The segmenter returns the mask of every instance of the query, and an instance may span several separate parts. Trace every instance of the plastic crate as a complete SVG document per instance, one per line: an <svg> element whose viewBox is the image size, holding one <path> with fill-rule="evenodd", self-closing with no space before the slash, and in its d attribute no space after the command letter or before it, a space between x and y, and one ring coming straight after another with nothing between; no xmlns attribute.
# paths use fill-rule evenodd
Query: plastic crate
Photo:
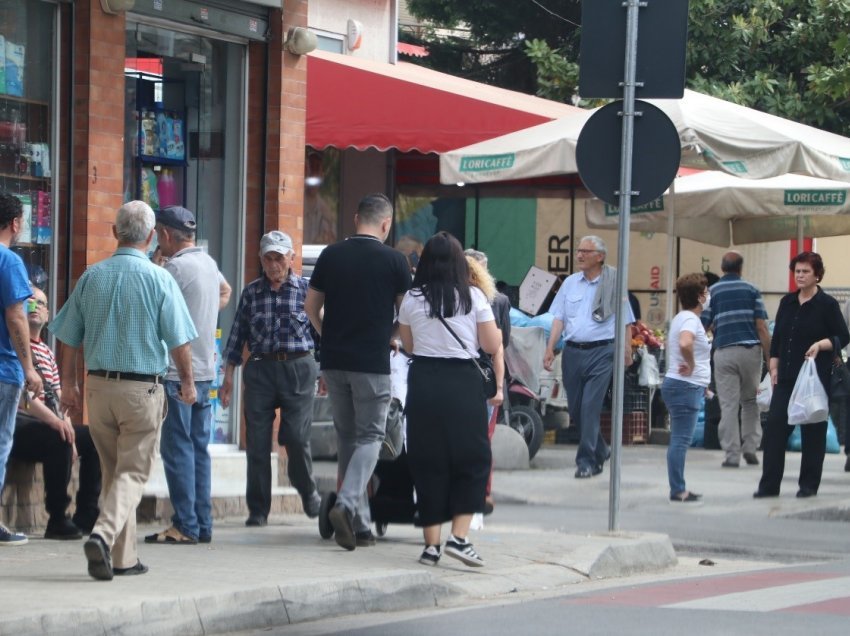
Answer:
<svg viewBox="0 0 850 636"><path fill-rule="evenodd" d="M643 412L623 413L623 428L622 441L623 445L647 444L649 435L648 420L648 414ZM602 412L600 422L601 431L603 436L610 445L611 441L611 412Z"/></svg>

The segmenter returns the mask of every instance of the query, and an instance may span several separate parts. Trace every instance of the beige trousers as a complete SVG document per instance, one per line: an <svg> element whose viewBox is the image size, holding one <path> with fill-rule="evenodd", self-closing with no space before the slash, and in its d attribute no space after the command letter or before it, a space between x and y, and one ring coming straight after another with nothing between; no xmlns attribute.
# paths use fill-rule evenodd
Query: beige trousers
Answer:
<svg viewBox="0 0 850 636"><path fill-rule="evenodd" d="M88 375L86 394L91 435L100 457L103 482L100 505L101 513L91 533L100 535L110 548L114 567L125 568L134 566L138 560L136 532L136 510L153 465L160 426L164 418L166 400L163 385L146 382L109 379Z"/></svg>
<svg viewBox="0 0 850 636"><path fill-rule="evenodd" d="M719 349L714 352L714 372L716 388L721 410L721 419L719 425L719 439L721 447L725 452L725 460L732 463L740 463L741 453L756 453L762 437L761 419L756 400L756 395L761 376L763 355L761 345L751 347L732 346Z"/></svg>

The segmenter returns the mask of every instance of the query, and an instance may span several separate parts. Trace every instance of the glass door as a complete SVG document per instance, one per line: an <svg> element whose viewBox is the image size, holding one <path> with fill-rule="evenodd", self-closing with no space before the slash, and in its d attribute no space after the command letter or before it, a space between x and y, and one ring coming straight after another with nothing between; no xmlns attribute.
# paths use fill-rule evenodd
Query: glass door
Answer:
<svg viewBox="0 0 850 636"><path fill-rule="evenodd" d="M202 34L176 31L158 26L127 21L125 76L126 83L124 190L125 200L143 199L155 209L172 205L181 205L193 211L198 222L197 243L207 249L234 290L233 298L219 316L221 348L226 340L233 320L243 273L245 103L246 99L245 72L247 48L244 43L218 39ZM225 411L214 399L215 419L211 442L226 444L238 444L238 405L234 403Z"/></svg>

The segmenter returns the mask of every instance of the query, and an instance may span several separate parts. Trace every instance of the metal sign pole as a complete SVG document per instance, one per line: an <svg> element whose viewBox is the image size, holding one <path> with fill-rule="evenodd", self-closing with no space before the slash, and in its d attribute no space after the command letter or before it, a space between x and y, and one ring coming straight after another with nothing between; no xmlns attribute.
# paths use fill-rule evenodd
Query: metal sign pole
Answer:
<svg viewBox="0 0 850 636"><path fill-rule="evenodd" d="M625 367L625 337L629 251L629 238L632 186L632 167L634 128L635 106L635 91L639 9L648 5L638 0L624 0L623 5L627 10L626 37L622 114L622 139L620 169L618 264L616 282L620 307L616 315L615 352L613 379L612 423L612 453L609 502L609 531L617 531L619 527L619 508L624 379Z"/></svg>

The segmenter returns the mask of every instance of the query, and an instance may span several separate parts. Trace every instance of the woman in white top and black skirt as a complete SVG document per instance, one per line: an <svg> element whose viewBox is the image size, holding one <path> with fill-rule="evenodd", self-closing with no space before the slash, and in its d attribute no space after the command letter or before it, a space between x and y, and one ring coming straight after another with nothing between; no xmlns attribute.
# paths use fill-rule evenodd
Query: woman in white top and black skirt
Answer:
<svg viewBox="0 0 850 636"><path fill-rule="evenodd" d="M486 486L491 464L491 455L488 437L486 401L481 373L472 361L479 349L491 354L496 352L501 344L501 334L495 323L491 307L481 290L469 286L469 273L460 243L447 232L439 232L427 242L421 255L411 290L404 297L399 314L400 333L404 348L414 356L409 371L406 410L408 459L416 490L419 524L423 526L425 547L419 562L435 566L441 557L441 523L451 521L451 534L446 542L445 553L471 566L482 566L484 562L467 538L473 514L484 511Z"/></svg>

